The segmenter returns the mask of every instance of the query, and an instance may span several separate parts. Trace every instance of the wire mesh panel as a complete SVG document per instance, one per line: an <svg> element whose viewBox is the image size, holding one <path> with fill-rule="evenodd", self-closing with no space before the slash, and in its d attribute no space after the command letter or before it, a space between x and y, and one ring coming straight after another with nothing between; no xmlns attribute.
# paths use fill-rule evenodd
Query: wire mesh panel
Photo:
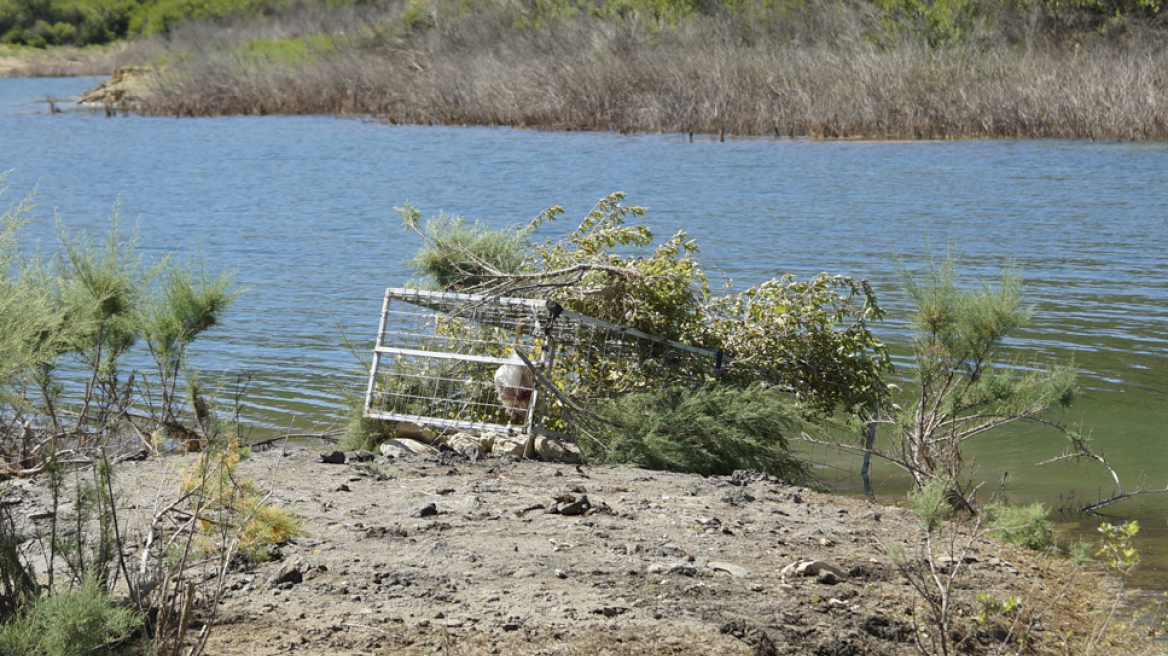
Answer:
<svg viewBox="0 0 1168 656"><path fill-rule="evenodd" d="M496 297L396 288L386 290L366 397L365 416L459 430L539 432L553 434L572 434L573 412L621 394L698 381L721 373L721 352L665 340L562 309L555 301Z"/></svg>

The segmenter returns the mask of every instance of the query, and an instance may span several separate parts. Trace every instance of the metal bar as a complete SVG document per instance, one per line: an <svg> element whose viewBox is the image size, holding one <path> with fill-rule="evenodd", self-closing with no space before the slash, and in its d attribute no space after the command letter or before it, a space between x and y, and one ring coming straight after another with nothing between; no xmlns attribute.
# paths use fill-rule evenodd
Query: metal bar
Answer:
<svg viewBox="0 0 1168 656"><path fill-rule="evenodd" d="M548 301L540 299L531 299L507 297L494 297L482 295L450 292L437 292L405 288L387 288L386 293L391 294L400 300L413 303L413 298L462 303L468 302L481 303L495 303L503 305L515 305L543 309L547 307Z"/></svg>
<svg viewBox="0 0 1168 656"><path fill-rule="evenodd" d="M383 305L380 317L374 352L366 394L364 411L367 412L371 409L376 378L379 370L380 362L380 354L376 349L382 347L390 305L390 296L387 292L383 300Z"/></svg>
<svg viewBox="0 0 1168 656"><path fill-rule="evenodd" d="M520 434L524 432L512 424L501 424L485 422L475 422L460 420L454 420L376 410L369 410L363 415L369 418L380 419L391 421L407 422L444 428L475 430L484 430L514 434Z"/></svg>
<svg viewBox="0 0 1168 656"><path fill-rule="evenodd" d="M532 411L537 414L534 415L533 429L537 432L543 429L543 422L545 414L546 398L542 395L537 395L538 404L533 403ZM555 360L557 348L557 342L548 337L543 365L548 370L552 370L555 365Z"/></svg>
<svg viewBox="0 0 1168 656"><path fill-rule="evenodd" d="M490 364L517 364L514 360L489 356L483 356L440 351L430 351L424 350L381 346L374 349L375 354L379 353L396 354L426 358L454 360Z"/></svg>

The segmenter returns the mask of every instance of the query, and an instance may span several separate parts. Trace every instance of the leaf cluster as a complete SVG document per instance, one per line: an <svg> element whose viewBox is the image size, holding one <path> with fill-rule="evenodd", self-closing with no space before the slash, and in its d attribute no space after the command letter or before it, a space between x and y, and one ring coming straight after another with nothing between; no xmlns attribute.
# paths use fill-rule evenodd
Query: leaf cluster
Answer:
<svg viewBox="0 0 1168 656"><path fill-rule="evenodd" d="M116 606L98 578L90 575L76 588L59 591L26 604L20 613L0 630L0 652L14 656L73 656L77 654L108 654L108 646L127 637L143 623L133 609Z"/></svg>
<svg viewBox="0 0 1168 656"><path fill-rule="evenodd" d="M696 390L676 387L619 397L602 408L601 414L612 423L601 434L602 446L584 440L582 445L591 459L598 462L629 463L645 468L696 473L704 475L728 475L739 469L755 469L790 479L805 474L804 465L789 454L787 436L802 424L799 415L772 390L757 385L740 389L717 385L710 385Z"/></svg>
<svg viewBox="0 0 1168 656"><path fill-rule="evenodd" d="M739 384L760 380L793 391L809 406L827 415L838 406L853 412L874 406L886 393L883 377L891 369L885 346L870 330L870 323L884 316L867 281L820 274L807 281L797 281L790 275L765 282L736 295L712 299L705 308L710 324L710 332L716 336L720 346L733 354L733 364L728 373L729 379Z"/></svg>
<svg viewBox="0 0 1168 656"><path fill-rule="evenodd" d="M250 456L250 452L233 440L204 451L196 464L185 472L182 489L190 497L191 513L200 517L199 526L202 533L209 538L218 535L234 536L239 540L239 552L256 561L266 561L272 549L295 537L305 535L303 525L298 517L286 510L269 504L255 481L238 473L240 461ZM224 539L208 539L202 547L209 551L223 546Z"/></svg>
<svg viewBox="0 0 1168 656"><path fill-rule="evenodd" d="M982 509L984 517L983 525L994 531L997 539L1037 551L1047 550L1052 547L1053 526L1049 520L1049 508L1040 503L1024 505L1015 505L996 502L989 504Z"/></svg>
<svg viewBox="0 0 1168 656"><path fill-rule="evenodd" d="M1098 530L1101 535L1100 547L1096 554L1101 557L1108 566L1121 575L1126 576L1139 563L1139 554L1132 544L1140 529L1137 521L1133 520L1119 525L1104 523L1099 526Z"/></svg>
<svg viewBox="0 0 1168 656"><path fill-rule="evenodd" d="M534 246L534 269L544 272L565 272L549 279L549 296L568 309L667 339L701 342L704 331L703 303L709 295L708 279L695 258L700 247L682 231L654 247L651 229L641 224L627 225L628 218L643 219L646 208L621 205L625 194L617 192L603 199L566 238ZM564 211L558 206L548 210L533 224L533 228L556 219Z"/></svg>

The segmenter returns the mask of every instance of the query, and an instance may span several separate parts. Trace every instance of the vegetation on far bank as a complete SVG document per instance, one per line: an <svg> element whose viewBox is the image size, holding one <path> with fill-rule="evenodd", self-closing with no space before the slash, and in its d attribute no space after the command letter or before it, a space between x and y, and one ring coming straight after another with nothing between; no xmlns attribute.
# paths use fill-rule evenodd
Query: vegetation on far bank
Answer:
<svg viewBox="0 0 1168 656"><path fill-rule="evenodd" d="M442 0L408 0L392 2L361 0L1 0L0 5L0 42L43 47L57 45L102 45L121 38L165 34L184 21L212 20L230 23L263 17L295 15L311 3L333 8L349 5L370 7L380 4L382 12L397 4L402 28L421 31L469 14L503 14L517 31L539 29L591 17L613 22L648 21L664 32L684 27L686 21L701 17L748 22L756 27L750 36L773 36L780 25L832 13L852 13L869 21L867 38L884 41L906 32L925 38L931 44L976 40L998 33L1013 38L1023 38L1025 32L1072 32L1093 29L1110 30L1131 22L1159 22L1164 6L1159 0L868 0L856 3L832 2L819 5L801 0L756 3L750 0L543 0L536 2L481 0L454 3Z"/></svg>
<svg viewBox="0 0 1168 656"><path fill-rule="evenodd" d="M1157 0L739 0L370 0L357 3L265 0L100 4L103 0L0 0L0 41L41 45L98 43L122 39L101 58L109 75L115 65L153 63L166 68L132 107L148 113L176 115L343 113L371 114L393 123L504 125L561 129L744 135L889 138L1022 137L1168 139L1168 55L1164 6ZM35 60L24 71L40 71Z"/></svg>

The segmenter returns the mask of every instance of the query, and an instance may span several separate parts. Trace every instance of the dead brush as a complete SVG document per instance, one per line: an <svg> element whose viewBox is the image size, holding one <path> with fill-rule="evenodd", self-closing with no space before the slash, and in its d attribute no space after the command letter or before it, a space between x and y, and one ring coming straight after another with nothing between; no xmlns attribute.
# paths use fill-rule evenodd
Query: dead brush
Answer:
<svg viewBox="0 0 1168 656"><path fill-rule="evenodd" d="M537 29L519 30L503 5L447 18L438 28L402 34L390 31L340 44L337 50L308 64L256 66L226 50L203 49L158 79L145 109L151 113L173 115L342 113L375 115L390 123L502 125L575 130L786 136L939 139L978 137L1168 139L1168 53L1157 35L1134 33L1070 48L1034 39L1021 46L999 38L961 45L931 46L907 34L875 43L867 35L873 19L858 8L855 17L826 20L834 12L812 11L759 27L728 16L691 18L668 30L641 19L619 22L586 16Z"/></svg>

